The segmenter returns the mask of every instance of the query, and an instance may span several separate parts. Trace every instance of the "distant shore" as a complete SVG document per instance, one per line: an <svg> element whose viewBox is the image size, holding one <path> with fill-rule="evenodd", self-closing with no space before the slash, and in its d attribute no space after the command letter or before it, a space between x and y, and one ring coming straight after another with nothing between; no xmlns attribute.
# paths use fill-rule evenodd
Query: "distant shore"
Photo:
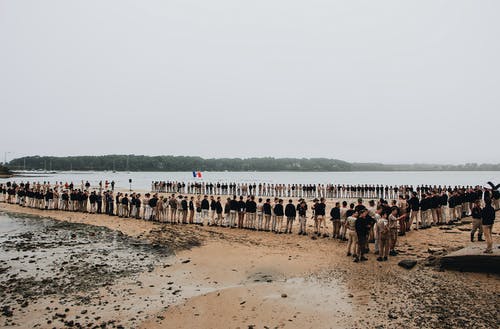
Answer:
<svg viewBox="0 0 500 329"><path fill-rule="evenodd" d="M159 156L129 155L103 155L99 156L69 156L65 157L43 156L29 156L10 160L9 165L12 169L19 170L23 169L53 171L81 170L88 171L155 171L159 172L194 171L205 171L220 172L224 171L239 172L281 172L285 171L292 172L341 172L426 171L500 171L500 164L480 164L476 163L460 164L394 164L349 162L337 159L319 158L275 158L271 157L249 158L212 158L208 159L195 156L171 156L167 155Z"/></svg>

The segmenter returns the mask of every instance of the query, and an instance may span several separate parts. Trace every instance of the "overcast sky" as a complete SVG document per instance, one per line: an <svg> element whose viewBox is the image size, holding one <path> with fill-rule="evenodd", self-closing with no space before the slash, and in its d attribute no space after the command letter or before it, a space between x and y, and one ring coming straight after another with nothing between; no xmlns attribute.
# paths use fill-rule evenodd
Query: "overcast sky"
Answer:
<svg viewBox="0 0 500 329"><path fill-rule="evenodd" d="M25 155L166 154L211 157L327 157L352 161L398 163L428 162L435 163L500 162L498 125L500 121L500 0L438 1L356 1L188 0L40 1L0 0L0 101L2 140L0 144L1 162L6 151L8 159Z"/></svg>

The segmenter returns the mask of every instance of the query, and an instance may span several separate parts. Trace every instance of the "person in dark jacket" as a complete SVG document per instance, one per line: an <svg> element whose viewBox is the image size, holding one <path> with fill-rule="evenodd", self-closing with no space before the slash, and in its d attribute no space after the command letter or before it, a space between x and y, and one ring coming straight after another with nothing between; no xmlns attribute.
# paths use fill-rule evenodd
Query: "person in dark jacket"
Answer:
<svg viewBox="0 0 500 329"><path fill-rule="evenodd" d="M276 226L272 228L276 234L280 234L282 233L283 221L284 214L283 201L282 199L279 199L274 208L274 214L276 217Z"/></svg>
<svg viewBox="0 0 500 329"><path fill-rule="evenodd" d="M306 202L302 199L300 199L298 204L296 208L299 216L299 235L307 235L306 231L307 213L307 206Z"/></svg>
<svg viewBox="0 0 500 329"><path fill-rule="evenodd" d="M245 207L246 209L246 215L245 228L253 230L257 229L256 228L256 221L257 203L255 202L255 198L256 197L252 196L247 199Z"/></svg>
<svg viewBox="0 0 500 329"><path fill-rule="evenodd" d="M194 222L195 208L194 197L192 196L191 195L190 200L188 205L189 213L188 222L189 224L193 224Z"/></svg>
<svg viewBox="0 0 500 329"><path fill-rule="evenodd" d="M409 203L411 213L410 216L410 227L415 221L415 230L418 230L419 226L419 222L418 215L420 208L420 201L416 193L412 193L412 197L408 200L408 205Z"/></svg>
<svg viewBox="0 0 500 329"><path fill-rule="evenodd" d="M355 229L357 236L358 247L357 248L357 254L355 258L355 262L368 260L364 257L366 242L367 242L367 238L370 228L369 224L366 218L368 214L367 209L363 209L359 211L359 215L355 222Z"/></svg>
<svg viewBox="0 0 500 329"><path fill-rule="evenodd" d="M216 201L213 196L210 196L210 217L208 225L215 225L216 209Z"/></svg>
<svg viewBox="0 0 500 329"><path fill-rule="evenodd" d="M222 218L223 208L221 202L221 198L217 196L217 200L215 204L215 213L216 211L215 223L213 223L217 226L222 225Z"/></svg>
<svg viewBox="0 0 500 329"><path fill-rule="evenodd" d="M243 228L243 223L245 215L246 207L246 203L243 199L243 196L240 196L240 199L238 203L238 228Z"/></svg>
<svg viewBox="0 0 500 329"><path fill-rule="evenodd" d="M264 230L268 232L270 231L270 222L272 214L272 211L270 199L268 198L264 204L263 206L264 222Z"/></svg>
<svg viewBox="0 0 500 329"><path fill-rule="evenodd" d="M202 224L206 221L204 220L207 219L207 223L210 224L209 213L210 206L207 195L206 194L201 202L201 222Z"/></svg>
<svg viewBox="0 0 500 329"><path fill-rule="evenodd" d="M292 199L290 199L288 204L286 205L285 210L285 215L287 219L287 223L285 233L291 234L292 233L292 229L293 223L296 217L296 208L294 204Z"/></svg>
<svg viewBox="0 0 500 329"><path fill-rule="evenodd" d="M314 207L314 212L316 221L315 222L317 234L319 236L328 237L328 235L326 232L327 227L326 224L325 216L326 212L326 208L325 199L321 198L319 203L316 203ZM325 230L323 233L323 229Z"/></svg>
<svg viewBox="0 0 500 329"><path fill-rule="evenodd" d="M495 218L495 210L492 206L492 200L488 198L489 199L485 199L485 207L482 209L481 214L483 230L485 236L486 242L487 247L484 253L493 253L492 248L493 241L492 238L492 230Z"/></svg>
<svg viewBox="0 0 500 329"><path fill-rule="evenodd" d="M236 195L233 195L233 197L231 201L230 202L230 220L229 227L232 228L234 227L236 223L236 219L238 211L238 202L236 198Z"/></svg>
<svg viewBox="0 0 500 329"><path fill-rule="evenodd" d="M476 231L478 231L478 241L484 241L482 238L483 232L482 223L482 219L481 214L482 210L480 204L480 200L476 200L471 211L472 221L472 227L471 234L470 239L471 237L471 242L474 242L474 236Z"/></svg>
<svg viewBox="0 0 500 329"><path fill-rule="evenodd" d="M340 238L341 217L340 208L340 203L336 202L334 207L331 209L330 213L331 219L333 226L332 237L335 238Z"/></svg>
<svg viewBox="0 0 500 329"><path fill-rule="evenodd" d="M224 224L221 226L225 227L229 227L230 225L230 220L231 202L231 198L227 198L224 207L224 215L225 217Z"/></svg>

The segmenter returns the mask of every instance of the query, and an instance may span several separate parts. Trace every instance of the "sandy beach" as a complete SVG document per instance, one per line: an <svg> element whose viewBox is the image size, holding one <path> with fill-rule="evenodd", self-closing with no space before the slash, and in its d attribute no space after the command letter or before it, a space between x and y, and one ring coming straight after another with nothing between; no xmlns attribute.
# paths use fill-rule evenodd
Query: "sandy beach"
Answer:
<svg viewBox="0 0 500 329"><path fill-rule="evenodd" d="M346 257L346 243L327 238L313 239L309 236L285 235L203 226L169 225L100 215L28 209L14 205L0 204L1 212L42 216L72 224L85 224L91 227L101 227L124 234L123 244L129 246L140 242L152 248L139 251L136 258L123 258L134 271L123 271L123 275L101 276L108 281L100 286L98 272L95 284L81 290L54 291L26 297L19 291L0 291L3 300L0 326L24 328L55 328L68 327L103 328L496 328L499 320L500 307L496 301L500 295L500 277L491 274L442 271L438 265L440 256L470 244L468 224L414 231L399 239L398 248L400 254L383 263L377 262L371 253L367 262L353 263L351 257ZM418 261L416 268L406 270L396 264L402 259L414 259ZM67 281L76 280L62 271L53 275L54 280ZM8 261L37 264L43 260L35 257ZM171 248L174 253L164 256L155 254L154 250ZM113 264L112 259L103 257L103 267ZM500 237L496 232L494 242L498 245ZM14 265L0 264L3 269ZM60 240L72 239L63 235ZM63 268L73 265L71 260ZM19 284L12 278L12 285Z"/></svg>

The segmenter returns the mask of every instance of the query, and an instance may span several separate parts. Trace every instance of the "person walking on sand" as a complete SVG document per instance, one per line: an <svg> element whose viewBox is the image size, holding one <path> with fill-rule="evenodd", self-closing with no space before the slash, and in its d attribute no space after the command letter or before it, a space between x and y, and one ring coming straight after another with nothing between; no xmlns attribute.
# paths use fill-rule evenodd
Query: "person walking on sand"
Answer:
<svg viewBox="0 0 500 329"><path fill-rule="evenodd" d="M490 198L484 199L485 205L481 212L483 231L485 236L486 242L486 248L484 252L488 254L493 253L492 246L493 246L492 231L495 218L495 210L492 205L492 201Z"/></svg>

